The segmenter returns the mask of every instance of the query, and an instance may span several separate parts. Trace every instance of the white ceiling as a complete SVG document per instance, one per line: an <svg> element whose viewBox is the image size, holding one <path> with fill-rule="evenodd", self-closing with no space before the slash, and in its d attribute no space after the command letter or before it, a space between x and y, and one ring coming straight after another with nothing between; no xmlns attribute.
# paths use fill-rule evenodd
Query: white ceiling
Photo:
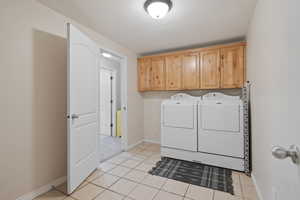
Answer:
<svg viewBox="0 0 300 200"><path fill-rule="evenodd" d="M59 12L64 15L73 19L91 28L110 39L128 48L137 53L142 54L164 50L192 46L198 46L219 41L232 40L246 36L246 34L249 22L257 0L173 0L173 7L170 13L164 18L160 20L153 19L144 11L143 6L145 0L38 0L43 4Z"/></svg>

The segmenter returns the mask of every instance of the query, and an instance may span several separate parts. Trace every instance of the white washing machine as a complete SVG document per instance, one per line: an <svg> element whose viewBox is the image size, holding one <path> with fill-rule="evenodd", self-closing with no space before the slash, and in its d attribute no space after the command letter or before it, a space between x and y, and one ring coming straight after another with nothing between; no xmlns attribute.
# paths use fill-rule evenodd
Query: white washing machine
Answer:
<svg viewBox="0 0 300 200"><path fill-rule="evenodd" d="M221 93L210 93L203 96L203 101L200 103L198 111L198 151L227 156L242 158L244 157L244 145L243 122L243 107L242 102L238 96L228 96Z"/></svg>
<svg viewBox="0 0 300 200"><path fill-rule="evenodd" d="M171 148L184 150L188 151L192 151L196 152L197 150L197 110L200 97L195 97L185 94L181 93L173 96L169 99L162 102L161 107L161 146L165 148Z"/></svg>
<svg viewBox="0 0 300 200"><path fill-rule="evenodd" d="M214 163L218 163L218 166L235 169L242 171L244 171L244 133L243 103L239 96L229 96L222 93L208 93L202 97L202 100L198 107L198 152L208 154L211 158L210 162ZM214 159L216 159L222 160L223 164Z"/></svg>

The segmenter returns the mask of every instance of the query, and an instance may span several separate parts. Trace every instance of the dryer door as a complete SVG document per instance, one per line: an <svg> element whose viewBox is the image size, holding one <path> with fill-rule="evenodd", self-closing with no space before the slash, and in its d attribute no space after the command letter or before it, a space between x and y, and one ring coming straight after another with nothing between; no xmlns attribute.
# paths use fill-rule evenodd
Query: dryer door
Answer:
<svg viewBox="0 0 300 200"><path fill-rule="evenodd" d="M162 117L161 126L162 127L161 132L161 146L185 150L193 151L197 151L197 104L189 102L179 101L171 101L162 105L161 112Z"/></svg>
<svg viewBox="0 0 300 200"><path fill-rule="evenodd" d="M182 102L171 102L169 103L164 105L163 108L163 122L164 126L178 128L185 128L192 129L195 127L194 120L194 106L195 105Z"/></svg>

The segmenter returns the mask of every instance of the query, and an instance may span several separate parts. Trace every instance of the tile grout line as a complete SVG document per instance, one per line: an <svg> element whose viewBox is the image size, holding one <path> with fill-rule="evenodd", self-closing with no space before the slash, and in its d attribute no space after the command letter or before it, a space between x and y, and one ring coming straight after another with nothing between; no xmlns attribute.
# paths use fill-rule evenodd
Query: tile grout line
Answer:
<svg viewBox="0 0 300 200"><path fill-rule="evenodd" d="M190 185L189 183L188 186L188 187L184 194L185 195L180 195L176 193L171 192L163 189L163 188L166 183L168 179L166 177L166 179L163 184L159 189L155 187L142 183L142 181L139 183L135 181L125 178L127 177L122 177L122 178L132 181L141 185L143 185L154 189L158 189L159 192L157 194L161 191L166 192L170 194L171 194L185 198L186 196L186 194ZM149 155L148 158L147 158L142 161L146 162L144 161L146 160L155 155L156 154L151 154L153 155ZM156 165L153 163L146 163L150 165ZM135 168L132 169L135 170L142 171L137 169L136 170L137 165ZM145 176L144 180L146 178Z"/></svg>
<svg viewBox="0 0 300 200"><path fill-rule="evenodd" d="M186 196L186 195L191 185L192 184L188 184L188 186L186 192L184 194L183 199L188 196Z"/></svg>
<svg viewBox="0 0 300 200"><path fill-rule="evenodd" d="M112 187L112 186L126 175L132 171L133 170L132 168L128 168L128 167L126 168L131 169L122 177L112 174L108 173L119 166L123 166L121 164L111 163L112 164L116 165L116 166L103 173L103 174L98 177L95 178L91 180L84 180L90 184L94 185L103 189L104 190L95 197L93 199L97 198L99 196L107 190L108 190L115 193L120 195L123 196L125 197L123 198L130 197L127 195L121 194L109 189L109 188L102 187L93 183L93 181L94 181L99 178L105 174L108 174L118 177L118 180L116 181L110 186L108 187ZM132 189L133 190L128 193L130 194L138 185L136 187ZM87 186L86 184L85 186L83 186L80 190ZM70 195L72 199L73 198L75 199L77 198L75 198ZM126 159L127 162L127 160L131 160L130 159ZM126 161L125 160L123 161L124 162ZM106 162L108 162L107 160Z"/></svg>
<svg viewBox="0 0 300 200"><path fill-rule="evenodd" d="M129 197L130 199L129 195L132 191L140 185L141 185L156 189L157 189L159 193L159 189L155 188L145 184L140 183L148 176L145 176L141 182L134 181L127 178L125 176L134 170L147 173L145 171L137 169L135 168L144 163L149 165L153 165L153 163L144 162L147 160L151 157L157 154L156 153L155 151L150 150L151 154L145 154L133 153L134 155L126 157L124 155L124 159L121 163L116 163L106 161L102 163L109 162L107 163L114 165L116 165L110 169L106 171L101 171L103 172L101 175L97 176L92 179L88 180L88 178L83 181L83 183L86 182L86 185L82 186L81 188L76 191L78 191L86 187L90 184L100 188L102 189L102 191L92 199L95 199L106 191L109 191L114 193L120 195L125 198ZM109 188L103 187L92 182L98 179L104 175L106 174L111 175L116 177L118 178L110 187L112 186L121 179L124 179L135 183L137 185L126 195L122 194L114 191ZM110 174L111 171L119 166L124 167L129 169L129 171L122 176L114 175L115 174ZM122 165L122 163L127 162L125 161L131 160L140 161L139 164L133 167L134 168ZM62 194L65 197L62 199L71 198L75 200L79 200L77 198L67 194L63 192L56 187L53 187L53 190ZM144 158L145 159L135 159L131 157L137 157L140 156ZM147 146L146 148L140 148L143 149L139 152L145 151L147 150ZM110 159L119 155L124 152L119 152L121 153L117 154L111 158ZM97 169L93 172L94 174L97 170L101 170L102 169Z"/></svg>
<svg viewBox="0 0 300 200"><path fill-rule="evenodd" d="M182 198L186 197L186 194L190 185L189 183L188 187L183 196L172 192L163 190L164 185L167 183L167 179L165 180L163 184L159 189L155 187L141 183L144 182L142 181L146 179L147 175L139 182L135 181L136 180L131 180L125 177L127 175L133 171L133 170L140 171L147 173L149 175L147 172L140 170L136 169L136 167L140 165L146 161L148 159L154 155L149 155L149 156L142 160L139 161L141 161L137 166L131 167L125 166L121 164L129 160L136 160L129 157L125 159L121 162L119 163L115 163L107 161L108 162L116 166L106 171L98 177L94 177L96 178L90 180L86 180L87 182L103 189L105 190L100 193L100 194L95 197L95 198L99 196L105 191L107 190L117 194L119 194L124 197L125 196L125 198L131 196L129 196L133 191L135 189L140 185L146 186L154 189L158 190L158 191L154 197L153 198L153 199L157 196L160 191L162 191L179 196L184 197ZM122 194L112 190L110 188L106 188L95 184L92 182L104 175L106 174L112 175L119 178L117 179L119 180L115 181L111 186L108 187L111 187L117 182L121 179L124 179L133 182L137 184L127 195ZM125 167L129 169L129 171L122 176L114 175L116 174L110 174L109 172L118 167L118 166ZM154 165L153 163L152 163L147 163L145 164Z"/></svg>
<svg viewBox="0 0 300 200"><path fill-rule="evenodd" d="M111 187L115 184L121 179L125 179L125 178L111 174L109 174L117 177L118 177L118 180L116 181L111 185L107 188L106 188L102 186L97 185L93 183L90 183L95 185L97 186L105 189L104 191L108 190L109 191L124 197L124 199L128 197L129 197L129 195L138 185L137 182L131 181L131 180L129 181L133 182L137 184L137 186L136 186L130 191L128 195L126 195L121 193L117 193L119 192L110 189L110 187ZM129 173L130 173L131 169L129 172L124 175L124 176ZM105 174L104 172L103 176ZM98 197L100 195L99 193ZM105 173L108 174L110 173ZM100 178L99 176L98 178Z"/></svg>
<svg viewBox="0 0 300 200"><path fill-rule="evenodd" d="M95 198L102 194L105 190L106 190L110 191L114 193L119 194L125 198L131 198L129 195L140 185L141 185L152 188L158 190L153 199L155 199L159 192L162 191L179 196L183 198L185 198L188 190L190 186L190 183L188 186L184 194L185 195L179 195L175 193L173 193L169 191L165 191L163 188L166 183L167 183L167 179L165 180L160 188L158 188L142 183L148 176L146 175L140 182L126 178L126 174L127 175L133 171L137 171L144 172L149 175L152 175L142 170L137 169L138 166L144 163L150 165L154 165L154 163L148 162L145 161L149 159L149 158L155 155L155 153L153 154L146 154L148 155L136 153L136 155L139 155L145 158L140 160L133 159L134 155L131 157L123 157L126 158L122 161L117 163L106 161L107 162L116 166L106 171L98 177L95 178L91 180L86 181L101 188L104 188L104 191L99 194ZM94 181L104 175L105 174L113 175L119 179L110 186L108 187L112 187L117 182L122 179L125 180L133 182L137 185L126 195L113 191L109 188L102 187L93 183L92 181ZM109 173L114 169L118 167L124 167L128 169L129 169L129 171L123 175L121 176ZM140 161L139 164L133 167L125 166L121 164L129 160L133 160ZM143 149L144 152L148 149Z"/></svg>
<svg viewBox="0 0 300 200"><path fill-rule="evenodd" d="M104 193L105 191L109 191L116 194L121 195L123 200L124 199L128 198L132 199L129 195L139 186L145 186L157 190L156 194L153 196L152 200L156 198L160 191L161 192L166 192L183 198L188 198L186 195L192 184L188 184L188 186L184 194L183 195L179 195L176 193L171 192L163 189L169 179L166 178L163 183L161 187L157 188L150 185L144 184L143 182L147 177L151 175L146 171L144 171L136 168L143 163L149 165L155 165L155 163L151 162L147 162L150 158L156 155L156 153L150 154L145 154L133 153L133 155L129 156L124 156L119 159L123 161L117 163L111 162L108 161L111 159L104 161L115 166L110 169L106 171L105 171L100 175L90 180L84 180L89 184L90 184L94 185L103 189L100 193L93 198L94 199L98 197ZM121 180L121 179L132 182L136 184L133 188L127 195L122 194L112 190L109 188L111 187ZM95 180L100 178L105 175L105 174L114 176L118 178L114 183L107 188L93 183ZM141 179L141 181L131 180L125 176L132 172L137 171L142 172L148 174ZM113 170L118 167L124 167L128 169L130 170L124 174L121 176L109 173ZM242 178L240 174L238 174L239 185L241 189L241 198L245 200L244 194L243 185L241 180ZM138 162L137 166L132 167L121 165L124 163L128 161L133 160ZM214 200L216 196L215 195L215 190L213 190L212 200ZM134 157L137 157L140 156L144 159L134 159ZM125 152L122 152L111 158L112 159L115 157L120 156L120 154ZM65 195L65 194L56 188L53 188L57 191ZM74 199L76 199L77 198L70 196L72 195L67 196L63 199L70 197ZM80 190L87 186L88 185L84 185ZM147 151L147 148L146 148L141 151ZM97 169L100 170L102 169ZM95 172L97 171L96 169Z"/></svg>
<svg viewBox="0 0 300 200"><path fill-rule="evenodd" d="M131 198L129 195L140 185L145 185L140 182L139 184L138 182L125 178L125 176L134 170L137 170L136 168L138 166L144 162L148 157L144 158L146 159L141 160L141 161L138 165L133 168L130 168L126 166L124 166L121 164L129 160L134 160L136 159L131 159L129 158L125 160L120 163L111 163L117 166L113 168L101 175L101 176L105 174L109 174L111 173L108 173L117 167L120 166L125 167L131 170L128 171L128 172L121 177L116 175L112 174L111 175L118 177L119 179L110 186L108 187L112 187L115 184L121 179L124 179L135 183L137 185L126 195L122 194L112 190L109 188L105 189L120 195L124 197L123 199L128 198L126 197ZM109 162L110 164L109 160L106 162ZM140 170L138 170L138 171L142 171ZM99 193L98 197L100 195ZM149 156L150 157L153 155ZM141 156L143 156L142 154ZM97 177L99 178L101 177ZM93 180L96 180L97 178L96 179Z"/></svg>
<svg viewBox="0 0 300 200"><path fill-rule="evenodd" d="M160 189L156 189L159 190L157 192L152 199L153 200L157 197L161 190Z"/></svg>
<svg viewBox="0 0 300 200"><path fill-rule="evenodd" d="M93 198L92 199L92 200L96 200L95 199L106 191L106 189L102 187L100 188L103 188L103 191L101 192Z"/></svg>
<svg viewBox="0 0 300 200"><path fill-rule="evenodd" d="M144 185L145 187L145 185L141 183L146 177L146 175L140 183L139 183L135 181L129 180L131 181L135 183L136 183L136 185L128 194L124 199L128 197L128 198L132 198L129 196L139 185ZM149 158L146 156L145 156L146 158L141 161L138 165L133 168L126 174L121 178L123 178L127 180L129 179L124 178L125 176L126 175L130 173L131 171L136 170L137 170L136 167L140 165L147 159ZM159 191L157 193L152 199L153 200L158 193ZM140 155L143 156L145 155ZM145 148L144 150L146 150ZM149 157L151 157L150 155Z"/></svg>
<svg viewBox="0 0 300 200"><path fill-rule="evenodd" d="M153 200L157 197L156 196L158 196L158 195L162 190L164 192L162 189L165 184L166 184L167 180L166 179L160 188L158 188L158 191L154 198L153 199ZM150 175L151 175L151 174L150 173Z"/></svg>
<svg viewBox="0 0 300 200"><path fill-rule="evenodd" d="M242 181L241 179L241 176L242 175L238 174L240 187L241 191L241 195L242 199L245 199L244 193L243 189L244 191Z"/></svg>

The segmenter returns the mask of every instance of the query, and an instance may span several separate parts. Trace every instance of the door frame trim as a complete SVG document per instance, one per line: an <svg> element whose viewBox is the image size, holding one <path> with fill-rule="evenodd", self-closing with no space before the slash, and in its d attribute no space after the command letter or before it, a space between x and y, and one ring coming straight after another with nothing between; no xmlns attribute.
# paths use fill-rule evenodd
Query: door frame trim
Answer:
<svg viewBox="0 0 300 200"><path fill-rule="evenodd" d="M120 87L121 93L121 107L122 113L121 122L122 120L121 127L122 136L121 138L122 150L124 150L128 148L128 110L127 108L128 104L128 100L127 81L128 67L127 62L128 64L128 59L125 55L113 50L100 45L98 45L100 54L102 57L101 52L104 51L110 53L115 56L119 58L118 60L120 64L120 68L121 88ZM100 156L99 158L99 163L100 161Z"/></svg>

